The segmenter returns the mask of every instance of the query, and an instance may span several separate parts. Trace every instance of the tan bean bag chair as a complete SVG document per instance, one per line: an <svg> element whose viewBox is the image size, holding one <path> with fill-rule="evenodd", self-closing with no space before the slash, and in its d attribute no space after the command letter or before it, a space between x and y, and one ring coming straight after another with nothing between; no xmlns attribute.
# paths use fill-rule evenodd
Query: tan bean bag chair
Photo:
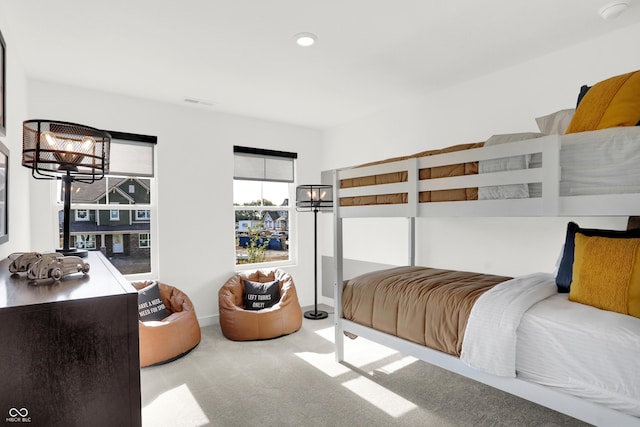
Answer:
<svg viewBox="0 0 640 427"><path fill-rule="evenodd" d="M162 283L158 283L162 300L170 315L162 320L145 322L139 321L140 363L141 367L169 362L185 355L199 344L201 340L201 332L194 308L188 296L175 287ZM139 290L154 282L147 281L134 283L134 287Z"/></svg>
<svg viewBox="0 0 640 427"><path fill-rule="evenodd" d="M268 339L277 337L298 331L302 325L302 314L292 276L282 270L275 270L259 270L236 274L225 283L219 291L220 325L224 336L231 340L240 341ZM279 280L280 294L280 301L271 307L258 310L245 310L244 303L244 279L254 282L264 283Z"/></svg>

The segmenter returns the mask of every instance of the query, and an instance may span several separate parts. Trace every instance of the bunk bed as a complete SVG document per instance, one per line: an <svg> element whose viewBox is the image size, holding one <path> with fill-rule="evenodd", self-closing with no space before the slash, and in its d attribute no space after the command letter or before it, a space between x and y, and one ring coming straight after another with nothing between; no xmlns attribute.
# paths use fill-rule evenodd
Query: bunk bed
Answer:
<svg viewBox="0 0 640 427"><path fill-rule="evenodd" d="M621 314L582 303L557 283L556 275L541 273L512 278L415 266L415 218L431 217L640 216L640 177L637 166L640 156L640 126L628 126L590 130L579 129L569 134L497 136L495 144L474 143L333 171L334 201L334 291L336 360L344 361L344 336L366 338L422 360L595 425L640 426L640 315ZM343 224L344 218L407 217L408 265L344 279ZM579 383L605 381L603 396ZM600 340L595 366L589 355L592 349L584 342ZM454 315L441 320L435 312L440 307L447 307ZM597 360L607 360L615 369L598 372ZM445 278L444 285L434 285L434 278ZM437 325L437 332L428 332L429 324ZM445 328L452 336L443 339ZM564 377L578 379L574 385ZM569 246L573 252L573 234Z"/></svg>

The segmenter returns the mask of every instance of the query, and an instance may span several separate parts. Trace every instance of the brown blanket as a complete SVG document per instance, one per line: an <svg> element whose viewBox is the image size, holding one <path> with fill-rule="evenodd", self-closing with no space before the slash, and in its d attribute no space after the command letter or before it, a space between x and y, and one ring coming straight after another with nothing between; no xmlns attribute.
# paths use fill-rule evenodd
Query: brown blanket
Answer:
<svg viewBox="0 0 640 427"><path fill-rule="evenodd" d="M419 180L476 174L478 173L478 162L469 162L467 163L442 166L431 168L423 168L419 170ZM478 188L463 188L449 190L425 191L419 192L419 202L436 202L466 200L478 200ZM408 176L406 171L340 180L340 188L350 188L355 187L403 182L407 182ZM398 204L407 203L407 193L393 193L395 194L376 195L357 197L341 197L340 206L354 206L384 204ZM361 165L361 167L387 163L416 157L416 158L482 147L484 142L463 144L448 147L441 149L425 151L408 156L393 158Z"/></svg>
<svg viewBox="0 0 640 427"><path fill-rule="evenodd" d="M342 300L344 318L389 334L460 357L464 333L471 308L479 296L497 284L511 278L507 277L421 267L399 267L365 274L345 282Z"/></svg>

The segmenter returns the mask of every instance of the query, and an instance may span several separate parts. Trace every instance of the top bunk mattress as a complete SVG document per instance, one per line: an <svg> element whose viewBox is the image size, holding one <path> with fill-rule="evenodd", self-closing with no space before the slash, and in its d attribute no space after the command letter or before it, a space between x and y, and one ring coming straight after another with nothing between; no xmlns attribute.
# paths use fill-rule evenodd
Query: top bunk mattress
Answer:
<svg viewBox="0 0 640 427"><path fill-rule="evenodd" d="M636 193L640 192L640 169L638 165L640 158L640 126L615 128L564 135L561 140L560 162L561 168L560 196Z"/></svg>

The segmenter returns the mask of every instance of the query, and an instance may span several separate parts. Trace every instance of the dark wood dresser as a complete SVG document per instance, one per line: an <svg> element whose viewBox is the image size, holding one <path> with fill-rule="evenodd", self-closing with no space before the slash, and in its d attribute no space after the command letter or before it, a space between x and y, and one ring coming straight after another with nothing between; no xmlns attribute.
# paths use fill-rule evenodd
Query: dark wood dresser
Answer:
<svg viewBox="0 0 640 427"><path fill-rule="evenodd" d="M98 252L91 252L84 260L90 264L89 275L84 277L81 273L66 276L60 282L35 285L29 284L25 273L11 275L8 269L10 259L0 261L0 425L69 426L141 426L141 411L137 293L127 280Z"/></svg>

